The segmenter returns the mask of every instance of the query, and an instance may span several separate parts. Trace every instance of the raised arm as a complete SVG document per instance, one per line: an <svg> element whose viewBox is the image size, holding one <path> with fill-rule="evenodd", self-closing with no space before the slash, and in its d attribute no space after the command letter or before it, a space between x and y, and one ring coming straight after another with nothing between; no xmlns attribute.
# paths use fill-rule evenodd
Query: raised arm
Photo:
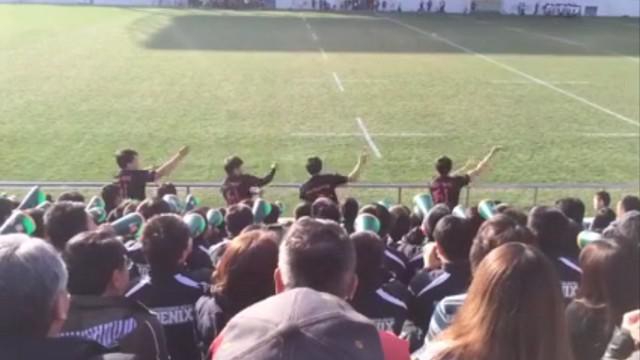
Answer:
<svg viewBox="0 0 640 360"><path fill-rule="evenodd" d="M277 170L278 165L276 164L278 163L274 163L271 165L271 169L270 171L265 177L261 178L257 178L254 186L261 187L262 187L269 184L273 179Z"/></svg>
<svg viewBox="0 0 640 360"><path fill-rule="evenodd" d="M468 176L472 179L473 179L481 174L484 169L485 171L485 169L489 162L498 151L502 150L502 146L494 146L491 150L480 162L476 167L467 173Z"/></svg>
<svg viewBox="0 0 640 360"><path fill-rule="evenodd" d="M360 176L362 169L362 167L366 164L368 156L366 152L362 152L364 153L361 153L358 159L357 163L354 168L348 176L348 182L357 182Z"/></svg>
<svg viewBox="0 0 640 360"><path fill-rule="evenodd" d="M187 156L190 150L189 146L184 146L169 160L162 165L156 169L156 181L163 177L170 175L174 171L177 166L182 160L183 158Z"/></svg>
<svg viewBox="0 0 640 360"><path fill-rule="evenodd" d="M473 160L469 159L465 164L464 166L452 172L452 175L458 175L463 173L469 170L473 163Z"/></svg>

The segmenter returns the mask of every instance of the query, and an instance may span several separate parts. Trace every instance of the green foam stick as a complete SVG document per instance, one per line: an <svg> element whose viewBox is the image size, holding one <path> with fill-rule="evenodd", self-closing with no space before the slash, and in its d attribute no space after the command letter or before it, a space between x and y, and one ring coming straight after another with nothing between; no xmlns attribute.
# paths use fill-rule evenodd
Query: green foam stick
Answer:
<svg viewBox="0 0 640 360"><path fill-rule="evenodd" d="M213 227L218 227L223 224L224 220L224 217L221 212L217 209L211 209L207 212L206 216L208 224Z"/></svg>
<svg viewBox="0 0 640 360"><path fill-rule="evenodd" d="M379 233L381 225L379 219L373 215L366 213L364 213L357 216L355 222L354 227L356 231L371 231L377 233Z"/></svg>
<svg viewBox="0 0 640 360"><path fill-rule="evenodd" d="M17 209L18 210L24 210L28 209L33 208L46 201L46 195L41 191L39 186L34 186L27 194L23 199Z"/></svg>
<svg viewBox="0 0 640 360"><path fill-rule="evenodd" d="M577 242L578 248L582 249L592 242L602 240L603 238L602 234L601 234L597 232L586 230L580 232L577 236Z"/></svg>
<svg viewBox="0 0 640 360"><path fill-rule="evenodd" d="M107 214L104 208L96 207L92 207L94 208L87 208L86 211L92 218L94 220L95 224L101 224L106 221L107 217Z"/></svg>
<svg viewBox="0 0 640 360"><path fill-rule="evenodd" d="M182 213L184 209L184 208L181 201L178 197L177 195L171 194L165 194L162 199L170 206L171 210L171 212L178 214Z"/></svg>
<svg viewBox="0 0 640 360"><path fill-rule="evenodd" d="M262 223L265 217L266 217L271 213L272 209L271 204L263 199L259 198L254 201L252 212L254 216L254 221L257 225L257 223Z"/></svg>
<svg viewBox="0 0 640 360"><path fill-rule="evenodd" d="M280 209L280 213L283 214L286 212L286 205L281 201L275 201L275 205Z"/></svg>
<svg viewBox="0 0 640 360"><path fill-rule="evenodd" d="M199 199L194 196L193 194L188 194L185 200L185 212L191 211L200 205L200 203Z"/></svg>
<svg viewBox="0 0 640 360"><path fill-rule="evenodd" d="M112 228L113 228L117 235L124 236L135 235L141 228L144 222L144 218L139 213L133 212L111 223Z"/></svg>
<svg viewBox="0 0 640 360"><path fill-rule="evenodd" d="M40 209L41 209L45 211L49 209L53 204L52 202L48 201L44 201L35 208Z"/></svg>
<svg viewBox="0 0 640 360"><path fill-rule="evenodd" d="M29 235L33 234L36 230L36 225L34 220L30 216L26 214L21 211L15 210L12 214L0 227L0 235L16 233L23 233Z"/></svg>
<svg viewBox="0 0 640 360"><path fill-rule="evenodd" d="M481 217L485 220L487 220L494 216L497 212L495 203L491 200L486 199L481 201L480 202L478 206L478 211Z"/></svg>
<svg viewBox="0 0 640 360"><path fill-rule="evenodd" d="M199 214L195 213L190 213L183 216L183 220L189 228L190 232L192 238L196 238L206 231L207 224L206 219Z"/></svg>
<svg viewBox="0 0 640 360"><path fill-rule="evenodd" d="M433 206L433 200L430 194L424 193L425 194L420 194L416 195L413 199L414 204L419 210L423 217L426 217L430 210Z"/></svg>
<svg viewBox="0 0 640 360"><path fill-rule="evenodd" d="M96 208L100 208L104 209L105 207L105 203L102 197L97 196L93 196L90 200L86 207L87 209Z"/></svg>

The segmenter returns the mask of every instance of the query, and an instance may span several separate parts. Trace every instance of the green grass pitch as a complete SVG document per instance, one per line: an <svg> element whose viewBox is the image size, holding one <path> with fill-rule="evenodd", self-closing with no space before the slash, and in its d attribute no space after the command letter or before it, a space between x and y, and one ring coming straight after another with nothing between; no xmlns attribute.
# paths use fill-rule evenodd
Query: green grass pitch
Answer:
<svg viewBox="0 0 640 360"><path fill-rule="evenodd" d="M327 170L346 172L353 166L358 151L369 146L356 119L360 119L382 157L372 156L362 180L373 182L418 182L430 180L434 158L448 153L460 166L468 159L478 160L496 143L507 147L483 179L487 183L564 182L638 182L639 166L640 71L638 22L630 19L596 19L528 18L488 16L422 16L406 14L334 14L291 12L244 12L138 8L20 5L0 5L0 179L5 180L109 180L116 172L113 154L118 148L131 147L140 150L147 165L158 164L185 143L192 145L192 153L170 179L174 181L218 181L223 177L222 158L234 153L243 156L250 170L263 174L273 160L281 163L278 182L300 182L306 177L303 165L307 156L319 154L325 159Z"/></svg>

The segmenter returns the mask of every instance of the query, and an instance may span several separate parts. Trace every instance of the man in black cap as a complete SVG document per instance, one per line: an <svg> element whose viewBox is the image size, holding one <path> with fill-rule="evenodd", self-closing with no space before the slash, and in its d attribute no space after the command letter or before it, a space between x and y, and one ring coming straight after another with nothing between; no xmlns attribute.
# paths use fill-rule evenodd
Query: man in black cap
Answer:
<svg viewBox="0 0 640 360"><path fill-rule="evenodd" d="M348 176L337 174L321 174L323 163L319 157L312 157L307 160L306 169L311 176L300 188L300 198L305 201L312 203L317 199L321 197L326 197L338 204L338 199L335 191L337 187L348 183L358 181L363 166L367 162L367 154L363 153L359 156L357 164Z"/></svg>
<svg viewBox="0 0 640 360"><path fill-rule="evenodd" d="M269 184L274 178L277 168L277 163L272 163L270 172L265 177L261 178L248 174L244 174L243 169L243 160L237 156L232 156L225 159L224 165L224 169L227 175L221 189L223 195L228 206L236 204L244 200L251 199L259 189Z"/></svg>

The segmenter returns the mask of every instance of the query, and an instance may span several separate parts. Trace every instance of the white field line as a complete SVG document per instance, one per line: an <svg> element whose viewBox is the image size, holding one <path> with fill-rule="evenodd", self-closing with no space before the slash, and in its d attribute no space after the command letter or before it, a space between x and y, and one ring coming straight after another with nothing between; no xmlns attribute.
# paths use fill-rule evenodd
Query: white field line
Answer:
<svg viewBox="0 0 640 360"><path fill-rule="evenodd" d="M379 149L373 140L362 120L359 116L358 118L357 116L356 121L366 141L373 152L377 158L382 158L382 155Z"/></svg>
<svg viewBox="0 0 640 360"><path fill-rule="evenodd" d="M340 92L344 92L345 90L341 81L337 73L335 72L332 73L335 82Z"/></svg>
<svg viewBox="0 0 640 360"><path fill-rule="evenodd" d="M305 21L305 25L308 30L311 30L311 27L309 23Z"/></svg>
<svg viewBox="0 0 640 360"><path fill-rule="evenodd" d="M318 41L318 37L316 33L315 32L311 32L312 39L317 42Z"/></svg>
<svg viewBox="0 0 640 360"><path fill-rule="evenodd" d="M323 59L326 60L328 60L328 57L325 51L321 46L319 49Z"/></svg>
<svg viewBox="0 0 640 360"><path fill-rule="evenodd" d="M444 137L447 135L440 133L420 133L401 132L397 133L370 133L370 136L375 137L398 138L431 138ZM309 137L313 138L318 137L361 137L363 133L355 132L325 132L321 133L311 132L296 132L291 134L291 136L296 137Z"/></svg>
<svg viewBox="0 0 640 360"><path fill-rule="evenodd" d="M509 65L505 64L486 55L477 52L471 49L458 44L448 39L434 33L430 33L422 29L392 18L384 17L387 20L426 36L429 36L452 47L477 57L485 61L493 64L506 70L547 88L584 104L620 120L640 128L640 123L634 120L593 102L580 96L556 86Z"/></svg>
<svg viewBox="0 0 640 360"><path fill-rule="evenodd" d="M524 80L491 80L490 83L495 84L522 84L526 85L535 84L530 81ZM587 85L591 84L590 82L586 81L573 81L569 80L571 81L548 81L549 84L553 84L558 85L562 84L573 85Z"/></svg>
<svg viewBox="0 0 640 360"><path fill-rule="evenodd" d="M635 138L640 139L640 133L634 133L636 134L630 133L585 133L581 135L585 137L606 138Z"/></svg>

